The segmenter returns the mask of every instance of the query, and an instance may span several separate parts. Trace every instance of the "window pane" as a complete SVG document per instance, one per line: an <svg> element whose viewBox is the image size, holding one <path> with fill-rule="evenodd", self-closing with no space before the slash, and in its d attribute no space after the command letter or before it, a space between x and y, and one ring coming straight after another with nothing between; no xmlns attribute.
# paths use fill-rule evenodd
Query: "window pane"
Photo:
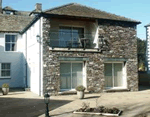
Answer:
<svg viewBox="0 0 150 117"><path fill-rule="evenodd" d="M80 42L79 44L80 38L83 38L84 36L84 29L82 28L73 28L73 33L72 31L73 37L73 47L79 47L79 46Z"/></svg>
<svg viewBox="0 0 150 117"><path fill-rule="evenodd" d="M10 70L2 70L1 72L1 76L10 76Z"/></svg>
<svg viewBox="0 0 150 117"><path fill-rule="evenodd" d="M11 35L12 39L12 42L16 42L16 35Z"/></svg>
<svg viewBox="0 0 150 117"><path fill-rule="evenodd" d="M71 27L60 27L59 34L59 46L62 47L71 47L72 45L72 38Z"/></svg>
<svg viewBox="0 0 150 117"><path fill-rule="evenodd" d="M5 49L6 51L10 51L10 43L6 43L5 45Z"/></svg>
<svg viewBox="0 0 150 117"><path fill-rule="evenodd" d="M1 69L10 69L10 63L2 63L1 65Z"/></svg>
<svg viewBox="0 0 150 117"><path fill-rule="evenodd" d="M76 37L80 38L84 38L84 28L73 28L73 37L78 38Z"/></svg>
<svg viewBox="0 0 150 117"><path fill-rule="evenodd" d="M6 36L5 40L6 42L10 42L10 35L6 35L5 38Z"/></svg>
<svg viewBox="0 0 150 117"><path fill-rule="evenodd" d="M104 67L105 75L105 87L113 87L113 80L112 77L113 79L112 74L112 64L110 63L105 63L105 69Z"/></svg>
<svg viewBox="0 0 150 117"><path fill-rule="evenodd" d="M16 44L12 44L11 52L12 51L16 51Z"/></svg>
<svg viewBox="0 0 150 117"><path fill-rule="evenodd" d="M121 87L123 83L122 74L122 64L120 63L115 63L114 66L114 87Z"/></svg>
<svg viewBox="0 0 150 117"><path fill-rule="evenodd" d="M76 86L83 85L83 81L82 68L82 63L72 63L72 88L76 88Z"/></svg>
<svg viewBox="0 0 150 117"><path fill-rule="evenodd" d="M61 89L71 89L71 63L61 63L60 66L60 70L61 84L60 82L61 86Z"/></svg>

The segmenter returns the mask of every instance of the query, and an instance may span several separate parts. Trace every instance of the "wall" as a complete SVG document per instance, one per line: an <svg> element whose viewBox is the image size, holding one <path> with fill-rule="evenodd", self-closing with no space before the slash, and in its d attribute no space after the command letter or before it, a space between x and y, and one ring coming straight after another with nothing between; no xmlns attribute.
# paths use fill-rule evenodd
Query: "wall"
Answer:
<svg viewBox="0 0 150 117"><path fill-rule="evenodd" d="M147 72L150 73L150 27L148 27L150 26L146 27L146 62L147 68Z"/></svg>
<svg viewBox="0 0 150 117"><path fill-rule="evenodd" d="M116 59L125 59L128 61L124 61L126 68L126 84L128 85L125 87L132 91L137 91L138 89L138 83L137 62L137 46L136 33L135 24L119 22L110 21L106 21L100 20L99 23L98 33L104 37L108 45L108 50L93 52L87 52L86 50L81 52L79 51L71 51L56 50L58 51L51 50L47 44L47 42L50 38L49 33L51 31L51 27L52 23L50 18L44 18L43 21L43 70L44 68L43 75L43 87L44 93L46 90L50 90L53 94L57 95L60 90L60 64L59 57L88 57L89 59L86 64L87 70L87 88L91 87L90 86L94 87L96 92L100 92L104 90L105 79L104 78L104 60L105 58Z"/></svg>
<svg viewBox="0 0 150 117"><path fill-rule="evenodd" d="M6 62L11 63L11 77L9 78L4 79L0 78L0 87L1 87L3 83L7 83L11 86L10 87L16 88L17 87L22 87L26 86L24 84L24 76L23 72L24 74L23 70L24 72L23 65L23 55L21 51L20 53L19 49L21 48L17 47L17 51L12 52L4 51L5 47L5 33L0 33L0 63L4 63ZM17 34L18 38L17 41L17 45L18 45L21 39L21 35Z"/></svg>
<svg viewBox="0 0 150 117"><path fill-rule="evenodd" d="M40 35L40 20L37 21L22 35L27 38L27 84L31 91L39 95L41 94L39 93L40 87L40 82L41 82L39 78L39 71L40 73L39 68L40 66L39 62L40 64L39 57L39 47L40 43L38 42L37 41L36 36L39 35ZM25 53L24 54L26 57Z"/></svg>

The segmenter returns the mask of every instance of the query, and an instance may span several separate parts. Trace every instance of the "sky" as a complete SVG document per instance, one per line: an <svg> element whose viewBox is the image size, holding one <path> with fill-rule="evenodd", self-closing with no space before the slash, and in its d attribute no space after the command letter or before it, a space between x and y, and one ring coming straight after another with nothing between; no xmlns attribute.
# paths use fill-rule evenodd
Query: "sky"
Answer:
<svg viewBox="0 0 150 117"><path fill-rule="evenodd" d="M70 3L78 3L101 10L111 13L129 18L134 19L138 21L143 22L137 26L137 37L141 38L142 40L145 39L146 39L146 30L144 26L150 23L150 0L2 0L2 7L9 6L16 10L27 11L31 11L35 9L35 4L38 3L42 3L42 9L44 10L55 7Z"/></svg>

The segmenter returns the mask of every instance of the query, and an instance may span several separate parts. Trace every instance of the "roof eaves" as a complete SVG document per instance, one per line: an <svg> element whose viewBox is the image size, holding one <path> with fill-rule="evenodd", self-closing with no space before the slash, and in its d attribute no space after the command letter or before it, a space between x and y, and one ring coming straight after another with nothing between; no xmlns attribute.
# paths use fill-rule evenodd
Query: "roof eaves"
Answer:
<svg viewBox="0 0 150 117"><path fill-rule="evenodd" d="M22 30L18 32L21 34L22 34L27 31L30 27L31 25L32 27L32 23L33 24L42 16L40 15L36 16L33 18L33 20Z"/></svg>
<svg viewBox="0 0 150 117"><path fill-rule="evenodd" d="M51 13L52 14L43 12L43 14L45 14L51 16L61 16L66 17L64 16L69 17L79 17L80 19L80 17L84 18L95 19L102 20L100 19L105 20L117 21L128 22L137 24L141 24L141 22L139 21L135 21L137 20L133 21L121 20L119 20L115 19L117 20L113 19L115 20L111 19L101 18L92 17L80 16L66 15L55 14Z"/></svg>
<svg viewBox="0 0 150 117"><path fill-rule="evenodd" d="M143 27L147 27L150 26L150 23L146 25Z"/></svg>

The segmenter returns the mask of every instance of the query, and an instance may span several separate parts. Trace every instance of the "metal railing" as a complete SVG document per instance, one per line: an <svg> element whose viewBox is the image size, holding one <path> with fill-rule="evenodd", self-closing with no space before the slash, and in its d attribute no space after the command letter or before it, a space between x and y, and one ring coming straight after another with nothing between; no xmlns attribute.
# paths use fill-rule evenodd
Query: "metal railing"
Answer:
<svg viewBox="0 0 150 117"><path fill-rule="evenodd" d="M95 35L89 34L80 34L77 32L70 33L68 32L50 32L50 43L49 41L50 47L56 48L54 47L65 48L87 48L91 49L95 47L95 44L93 44L93 40Z"/></svg>

